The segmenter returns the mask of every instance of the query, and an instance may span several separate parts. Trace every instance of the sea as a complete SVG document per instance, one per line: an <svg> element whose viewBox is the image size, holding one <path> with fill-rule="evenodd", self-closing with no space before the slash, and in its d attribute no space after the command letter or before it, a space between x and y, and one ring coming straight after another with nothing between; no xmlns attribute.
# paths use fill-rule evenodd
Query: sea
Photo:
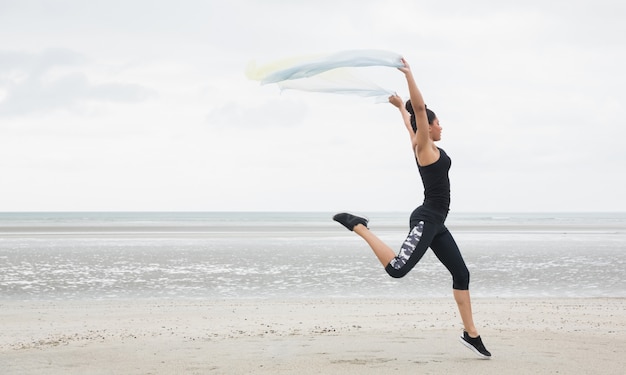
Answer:
<svg viewBox="0 0 626 375"><path fill-rule="evenodd" d="M35 212L10 213L0 213L0 300L58 300L165 299L343 298L434 298L451 296L452 281L449 273L430 250L407 276L401 279L390 278L364 241L334 221L330 212ZM446 222L460 248L471 274L470 289L473 297L496 298L565 298L626 297L626 213L452 213ZM408 231L408 212L363 212L370 220L369 228L394 249L399 249Z"/></svg>

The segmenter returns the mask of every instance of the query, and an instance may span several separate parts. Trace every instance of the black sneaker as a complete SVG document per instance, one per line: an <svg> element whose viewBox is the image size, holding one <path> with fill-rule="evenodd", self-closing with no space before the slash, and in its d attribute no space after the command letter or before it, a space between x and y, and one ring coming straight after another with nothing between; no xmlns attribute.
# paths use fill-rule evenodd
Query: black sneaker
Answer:
<svg viewBox="0 0 626 375"><path fill-rule="evenodd" d="M485 347L482 341L480 336L474 338L470 337L468 333L465 330L460 338L461 343L471 350L480 357L484 359L491 359L491 354Z"/></svg>
<svg viewBox="0 0 626 375"><path fill-rule="evenodd" d="M338 222L344 226L352 232L356 225L363 224L366 228L369 220L367 218L354 215L347 213L339 213L333 216L333 220Z"/></svg>

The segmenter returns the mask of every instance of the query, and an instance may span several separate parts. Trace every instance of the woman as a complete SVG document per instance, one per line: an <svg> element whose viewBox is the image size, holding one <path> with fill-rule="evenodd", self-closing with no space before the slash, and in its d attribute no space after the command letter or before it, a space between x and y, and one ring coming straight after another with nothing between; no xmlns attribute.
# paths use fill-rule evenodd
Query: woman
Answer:
<svg viewBox="0 0 626 375"><path fill-rule="evenodd" d="M332 218L360 236L367 242L389 275L395 278L403 277L417 264L429 247L450 272L453 280L453 294L459 310L464 327L464 332L460 339L462 343L481 357L487 359L492 356L484 346L473 321L469 289L469 272L454 239L444 224L449 210L450 198L450 184L448 174L451 162L446 153L434 144L441 139L442 129L436 116L432 111L426 108L423 98L414 80L409 64L403 59L404 66L398 69L404 73L409 87L410 99L403 108L402 98L396 95L390 97L389 101L400 110L406 127L409 132L415 156L424 187L424 203L413 211L410 218L410 231L398 255L367 228L368 219L347 213L339 213Z"/></svg>

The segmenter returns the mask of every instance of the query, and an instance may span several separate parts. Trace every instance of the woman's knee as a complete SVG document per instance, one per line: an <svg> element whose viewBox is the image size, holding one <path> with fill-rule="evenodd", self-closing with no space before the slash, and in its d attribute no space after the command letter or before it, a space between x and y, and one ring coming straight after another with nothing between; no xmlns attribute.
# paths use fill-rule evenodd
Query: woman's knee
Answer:
<svg viewBox="0 0 626 375"><path fill-rule="evenodd" d="M405 267L395 268L390 264L388 264L385 268L385 270L391 278L401 278L405 276L410 271L410 267Z"/></svg>
<svg viewBox="0 0 626 375"><path fill-rule="evenodd" d="M469 290L470 275L469 271L467 269L462 272L457 273L453 275L453 289L460 290Z"/></svg>

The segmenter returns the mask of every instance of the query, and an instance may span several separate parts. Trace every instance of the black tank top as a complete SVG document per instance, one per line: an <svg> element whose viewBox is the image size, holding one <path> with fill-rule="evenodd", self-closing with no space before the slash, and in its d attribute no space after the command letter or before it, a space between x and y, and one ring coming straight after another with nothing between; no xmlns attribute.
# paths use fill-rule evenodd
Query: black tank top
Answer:
<svg viewBox="0 0 626 375"><path fill-rule="evenodd" d="M435 211L445 219L449 211L450 199L450 182L448 173L451 166L451 160L442 148L438 148L440 155L439 159L434 163L423 167L418 165L419 172L421 176L424 188L424 199L423 206Z"/></svg>

